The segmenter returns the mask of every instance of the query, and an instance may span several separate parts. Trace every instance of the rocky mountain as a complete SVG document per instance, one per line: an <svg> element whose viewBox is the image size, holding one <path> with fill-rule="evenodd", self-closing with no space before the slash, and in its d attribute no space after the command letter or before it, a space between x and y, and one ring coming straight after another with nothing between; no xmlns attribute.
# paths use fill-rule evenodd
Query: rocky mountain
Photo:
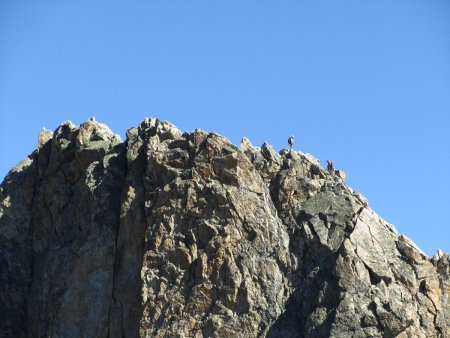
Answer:
<svg viewBox="0 0 450 338"><path fill-rule="evenodd" d="M366 199L345 184L343 173L323 169L318 160L303 152L283 150L279 155L266 143L257 149L245 138L238 148L220 135L199 130L183 133L170 123L148 118L137 127L129 129L124 142L106 126L92 119L77 127L68 121L52 132L43 130L39 136L38 149L9 172L0 189L0 337L413 337L450 337L450 256L441 252L429 258L410 240L371 210Z"/></svg>

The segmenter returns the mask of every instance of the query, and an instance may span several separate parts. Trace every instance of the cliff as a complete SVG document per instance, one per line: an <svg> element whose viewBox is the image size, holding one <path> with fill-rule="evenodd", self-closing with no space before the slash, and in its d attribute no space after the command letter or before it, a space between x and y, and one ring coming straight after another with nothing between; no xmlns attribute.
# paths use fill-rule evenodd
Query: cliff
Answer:
<svg viewBox="0 0 450 338"><path fill-rule="evenodd" d="M147 118L139 127L129 129L124 142L106 126L92 119L77 127L68 121L52 132L44 130L39 136L38 149L9 172L0 189L0 337L380 337L450 337L450 256L439 252L430 259L411 241L371 210L366 199L346 185L341 175L323 169L317 159L298 151L276 153L268 143L257 149L244 139L239 148L220 135L199 130L183 133L169 123Z"/></svg>

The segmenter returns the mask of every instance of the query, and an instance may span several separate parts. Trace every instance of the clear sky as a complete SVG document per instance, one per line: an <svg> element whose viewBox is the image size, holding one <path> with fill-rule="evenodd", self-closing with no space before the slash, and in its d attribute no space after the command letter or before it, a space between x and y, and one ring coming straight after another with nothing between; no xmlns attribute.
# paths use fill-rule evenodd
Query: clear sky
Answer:
<svg viewBox="0 0 450 338"><path fill-rule="evenodd" d="M78 124L93 116L122 136L129 127L137 125L145 117L158 117L172 122L182 130L202 129L219 132L236 144L246 135L256 146L268 140L278 151L286 146L288 136L295 134L298 147L323 161L330 159L347 173L347 183L367 197L372 208L431 255L439 248L450 251L450 0L346 1L178 1L98 1L0 0L0 175L2 179L13 165L34 150L40 128L54 129L62 122L69 119Z"/></svg>

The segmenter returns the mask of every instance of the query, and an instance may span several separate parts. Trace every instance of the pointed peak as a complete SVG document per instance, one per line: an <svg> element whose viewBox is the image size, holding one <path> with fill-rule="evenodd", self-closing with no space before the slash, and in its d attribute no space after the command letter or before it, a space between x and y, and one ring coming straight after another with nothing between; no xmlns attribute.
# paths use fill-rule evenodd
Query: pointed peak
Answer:
<svg viewBox="0 0 450 338"><path fill-rule="evenodd" d="M43 127L39 134L38 139L38 149L40 148L46 143L50 140L51 140L53 136L53 132L49 130L48 130L44 127Z"/></svg>

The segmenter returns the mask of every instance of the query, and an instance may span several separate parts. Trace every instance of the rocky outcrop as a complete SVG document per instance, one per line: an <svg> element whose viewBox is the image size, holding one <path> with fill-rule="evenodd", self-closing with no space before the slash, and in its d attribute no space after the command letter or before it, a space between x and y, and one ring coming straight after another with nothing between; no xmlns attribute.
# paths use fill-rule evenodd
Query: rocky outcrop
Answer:
<svg viewBox="0 0 450 338"><path fill-rule="evenodd" d="M104 125L92 119L77 127L67 121L53 132L42 130L36 151L10 171L0 189L0 337L371 337L448 337L450 333L450 256L439 252L430 259L409 239L371 210L366 199L345 185L345 173L325 170L317 159L301 152L284 150L277 154L267 142L259 149L244 138L239 148L220 135L199 130L183 133L169 123L150 118L128 132L124 143Z"/></svg>

